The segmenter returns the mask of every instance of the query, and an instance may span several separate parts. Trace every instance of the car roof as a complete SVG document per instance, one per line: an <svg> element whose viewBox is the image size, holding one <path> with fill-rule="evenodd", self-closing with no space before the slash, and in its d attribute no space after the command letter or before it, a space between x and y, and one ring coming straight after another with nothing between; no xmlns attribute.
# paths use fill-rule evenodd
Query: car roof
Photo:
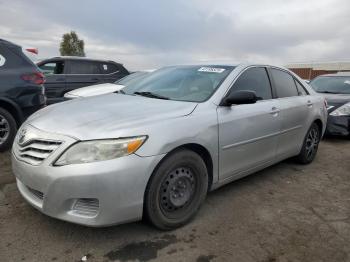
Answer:
<svg viewBox="0 0 350 262"><path fill-rule="evenodd" d="M87 61L104 62L114 63L115 64L121 65L123 64L110 60L97 59L85 57L69 56L57 56L50 58L41 60L40 63L45 61L56 60L74 60Z"/></svg>
<svg viewBox="0 0 350 262"><path fill-rule="evenodd" d="M0 44L4 44L11 47L22 48L20 46L11 42L0 38Z"/></svg>

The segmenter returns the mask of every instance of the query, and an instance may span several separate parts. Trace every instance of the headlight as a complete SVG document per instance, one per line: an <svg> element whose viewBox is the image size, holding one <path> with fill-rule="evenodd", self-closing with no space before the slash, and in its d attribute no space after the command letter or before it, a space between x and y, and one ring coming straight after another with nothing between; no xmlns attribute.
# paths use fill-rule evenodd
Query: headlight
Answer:
<svg viewBox="0 0 350 262"><path fill-rule="evenodd" d="M346 116L350 115L350 102L346 104L345 104L342 106L338 108L331 113L330 114L330 115L335 116Z"/></svg>
<svg viewBox="0 0 350 262"><path fill-rule="evenodd" d="M138 137L126 138L118 139L98 140L78 142L66 150L53 165L60 166L72 164L87 163L100 161L109 160L129 155L137 151L142 145L146 141L147 136L140 136Z"/></svg>

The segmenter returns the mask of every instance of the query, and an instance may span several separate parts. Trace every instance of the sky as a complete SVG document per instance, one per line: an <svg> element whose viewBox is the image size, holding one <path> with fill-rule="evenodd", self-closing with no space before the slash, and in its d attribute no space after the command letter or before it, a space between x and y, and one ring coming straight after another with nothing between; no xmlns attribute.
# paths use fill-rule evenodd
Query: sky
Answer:
<svg viewBox="0 0 350 262"><path fill-rule="evenodd" d="M57 1L37 0L0 0L0 38L12 41L24 47L35 47L39 49L38 58L46 58L59 55L59 44L63 34L74 30L85 43L85 52L88 57L113 60L124 64L126 68L134 70L156 68L167 65L207 62L253 62L279 64L298 62L313 62L350 60L350 0L214 0L144 0L61 0Z"/></svg>

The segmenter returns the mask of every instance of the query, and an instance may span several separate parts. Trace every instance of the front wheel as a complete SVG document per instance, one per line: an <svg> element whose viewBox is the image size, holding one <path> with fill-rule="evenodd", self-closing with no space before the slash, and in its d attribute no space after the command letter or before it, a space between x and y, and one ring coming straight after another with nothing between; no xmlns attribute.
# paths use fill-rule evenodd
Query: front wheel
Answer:
<svg viewBox="0 0 350 262"><path fill-rule="evenodd" d="M6 110L2 108L0 108L0 152L2 152L8 150L12 145L15 136L17 131L17 127L16 122L12 115Z"/></svg>
<svg viewBox="0 0 350 262"><path fill-rule="evenodd" d="M314 159L316 155L318 148L321 136L321 132L319 126L315 123L313 123L309 129L304 140L302 148L298 156L297 157L297 161L302 164L307 164L311 163Z"/></svg>
<svg viewBox="0 0 350 262"><path fill-rule="evenodd" d="M206 196L208 185L208 174L205 163L199 155L194 152L187 150L181 150L173 153L164 160L155 171L150 180L145 193L145 211L146 215L152 224L158 228L164 230L170 230L182 226L191 220L195 215Z"/></svg>

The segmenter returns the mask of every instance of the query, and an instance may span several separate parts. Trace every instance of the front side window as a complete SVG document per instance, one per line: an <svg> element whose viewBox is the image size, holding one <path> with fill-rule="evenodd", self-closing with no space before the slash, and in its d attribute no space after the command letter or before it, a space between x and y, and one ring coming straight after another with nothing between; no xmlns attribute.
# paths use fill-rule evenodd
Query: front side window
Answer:
<svg viewBox="0 0 350 262"><path fill-rule="evenodd" d="M124 93L132 95L143 95L151 97L159 96L165 99L182 101L197 102L202 102L206 100L211 96L233 69L233 66L176 66L170 67L163 68L147 75L139 81L130 84L122 90Z"/></svg>
<svg viewBox="0 0 350 262"><path fill-rule="evenodd" d="M64 73L64 62L62 61L59 61L55 62L50 62L40 65L39 67L43 73L45 75L62 74Z"/></svg>
<svg viewBox="0 0 350 262"><path fill-rule="evenodd" d="M97 62L87 61L73 60L71 61L70 62L70 68L69 73L72 74L100 74L99 65Z"/></svg>
<svg viewBox="0 0 350 262"><path fill-rule="evenodd" d="M261 67L253 67L255 68L250 68L243 72L235 82L233 86L232 87L230 92L240 91L245 90L249 91L253 91L256 93L257 97L261 99L262 100L272 99L272 94L270 82L265 68Z"/></svg>
<svg viewBox="0 0 350 262"><path fill-rule="evenodd" d="M311 81L310 84L311 86L316 92L321 93L325 93L346 94L350 94L350 76L333 76L331 77L325 76L323 77L318 77Z"/></svg>
<svg viewBox="0 0 350 262"><path fill-rule="evenodd" d="M295 84L294 79L289 73L276 69L272 68L271 71L272 77L274 81L276 88L277 96L280 98L298 96L298 92Z"/></svg>

